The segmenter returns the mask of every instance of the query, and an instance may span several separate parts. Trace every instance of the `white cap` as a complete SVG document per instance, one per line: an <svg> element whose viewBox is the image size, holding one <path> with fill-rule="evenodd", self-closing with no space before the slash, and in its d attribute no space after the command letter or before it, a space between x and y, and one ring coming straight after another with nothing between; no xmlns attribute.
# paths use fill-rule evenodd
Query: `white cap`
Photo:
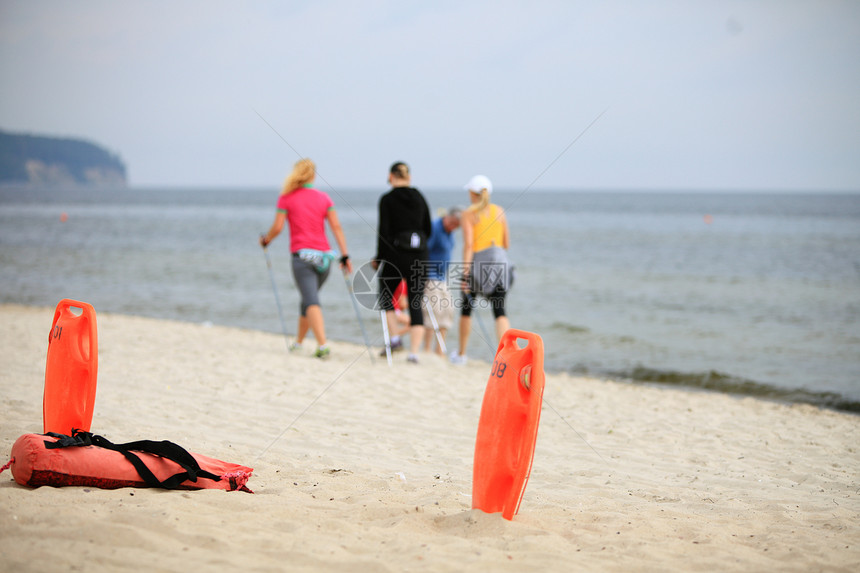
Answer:
<svg viewBox="0 0 860 573"><path fill-rule="evenodd" d="M489 193L492 193L492 184L488 177L481 175L474 175L464 187L468 191L476 193L480 193L485 188Z"/></svg>

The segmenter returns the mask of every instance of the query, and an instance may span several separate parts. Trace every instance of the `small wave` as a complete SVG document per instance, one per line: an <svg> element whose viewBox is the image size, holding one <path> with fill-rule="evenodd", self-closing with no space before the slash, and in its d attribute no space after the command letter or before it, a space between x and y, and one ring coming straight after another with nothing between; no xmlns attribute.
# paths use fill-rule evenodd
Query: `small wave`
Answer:
<svg viewBox="0 0 860 573"><path fill-rule="evenodd" d="M569 333L577 334L582 333L586 333L590 332L590 328L570 324L562 322L557 321L552 323L550 327L551 329L565 331Z"/></svg>
<svg viewBox="0 0 860 573"><path fill-rule="evenodd" d="M640 382L700 389L738 395L755 397L791 403L803 403L847 412L860 413L860 402L853 400L834 392L818 392L800 388L782 388L715 371L701 372L684 372L660 370L639 366L630 370L608 373L611 377Z"/></svg>

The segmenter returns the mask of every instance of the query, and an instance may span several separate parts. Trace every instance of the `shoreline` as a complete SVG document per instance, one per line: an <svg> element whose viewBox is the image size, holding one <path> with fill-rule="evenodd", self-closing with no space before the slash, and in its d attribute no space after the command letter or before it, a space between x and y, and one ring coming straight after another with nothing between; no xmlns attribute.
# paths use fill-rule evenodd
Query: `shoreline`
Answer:
<svg viewBox="0 0 860 573"><path fill-rule="evenodd" d="M132 571L143 561L158 570L176 571L204 563L211 567L301 571L346 569L358 571L596 570L810 570L850 571L860 563L860 494L855 483L860 469L860 420L851 414L802 405L559 374L547 374L544 407L531 477L518 515L510 522L470 509L472 456L478 415L489 368L483 361L456 368L428 354L417 368L400 357L390 369L383 359L371 364L363 346L334 341L330 360L286 353L283 334L105 313L99 315L99 380L92 431L116 442L144 439L169 439L195 452L254 467L249 486L256 494L84 488L24 488L4 473L0 479L0 562L5 569L38 570L81 567L94 571ZM20 434L41 432L41 406L47 339L53 309L0 304L0 338L5 354L0 380L3 411L0 433L5 458Z"/></svg>
<svg viewBox="0 0 860 573"><path fill-rule="evenodd" d="M546 368L547 375L557 375L593 379L658 388L673 389L681 391L711 393L740 398L748 397L785 405L803 404L843 413L860 416L860 401L844 395L828 391L817 391L800 388L785 388L727 374L714 370L707 372L687 372L655 369L638 365L630 371L605 373L597 372L581 372ZM283 333L246 327L178 319L156 318L141 314L110 313L118 315L200 326L205 328L218 327L273 335L283 338ZM0 307L5 306L40 309L52 314L54 309L42 306L13 303L0 303ZM356 341L330 339L329 342L364 348L363 343ZM485 358L469 358L473 363L490 365ZM377 351L382 347L371 347Z"/></svg>

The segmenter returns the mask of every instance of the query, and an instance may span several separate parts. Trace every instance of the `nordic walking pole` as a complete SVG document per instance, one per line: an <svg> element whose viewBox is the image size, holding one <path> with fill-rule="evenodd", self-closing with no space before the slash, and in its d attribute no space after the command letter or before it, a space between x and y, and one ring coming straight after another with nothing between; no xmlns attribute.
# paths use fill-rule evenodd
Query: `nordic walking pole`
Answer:
<svg viewBox="0 0 860 573"><path fill-rule="evenodd" d="M440 331L437 320L430 301L428 296L424 296L424 301L432 324L441 350L443 355L447 356L447 349L443 338Z"/></svg>
<svg viewBox="0 0 860 573"><path fill-rule="evenodd" d="M263 250L265 257L269 275L273 290L283 334L289 351L289 341L286 326L274 276L273 268L270 257L268 253L267 246L263 246ZM261 238L265 235L261 234Z"/></svg>
<svg viewBox="0 0 860 573"><path fill-rule="evenodd" d="M346 270L344 270L343 274L347 287L359 324L368 354L372 363L375 363L373 353L365 327L360 312L354 292L353 287Z"/></svg>
<svg viewBox="0 0 860 573"><path fill-rule="evenodd" d="M495 337L491 338L482 319L478 308L477 299L477 294L473 292L468 292L469 296L472 297L472 301L475 302L472 313L476 319L484 341L487 345L493 357L495 356L495 349L491 340L496 343Z"/></svg>
<svg viewBox="0 0 860 573"><path fill-rule="evenodd" d="M476 307L473 313L477 319L479 327L482 332L485 341L492 355L495 356L494 348L490 341L495 341L495 337L491 338L481 317L481 314Z"/></svg>
<svg viewBox="0 0 860 573"><path fill-rule="evenodd" d="M388 327L387 321L386 310L380 310L381 319L384 339L385 347L385 351L387 359L388 365L391 366L393 365L391 354L391 344Z"/></svg>

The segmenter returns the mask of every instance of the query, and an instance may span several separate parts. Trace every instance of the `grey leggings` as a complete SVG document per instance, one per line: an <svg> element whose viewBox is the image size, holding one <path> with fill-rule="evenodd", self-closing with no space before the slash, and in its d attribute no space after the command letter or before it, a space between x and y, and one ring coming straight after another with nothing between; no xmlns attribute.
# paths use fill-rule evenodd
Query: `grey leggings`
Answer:
<svg viewBox="0 0 860 573"><path fill-rule="evenodd" d="M301 316L306 316L307 308L312 305L320 305L318 293L321 287L329 275L330 267L323 272L318 272L313 264L303 260L295 253L292 258L292 269L296 285L301 295L301 299L300 306Z"/></svg>

